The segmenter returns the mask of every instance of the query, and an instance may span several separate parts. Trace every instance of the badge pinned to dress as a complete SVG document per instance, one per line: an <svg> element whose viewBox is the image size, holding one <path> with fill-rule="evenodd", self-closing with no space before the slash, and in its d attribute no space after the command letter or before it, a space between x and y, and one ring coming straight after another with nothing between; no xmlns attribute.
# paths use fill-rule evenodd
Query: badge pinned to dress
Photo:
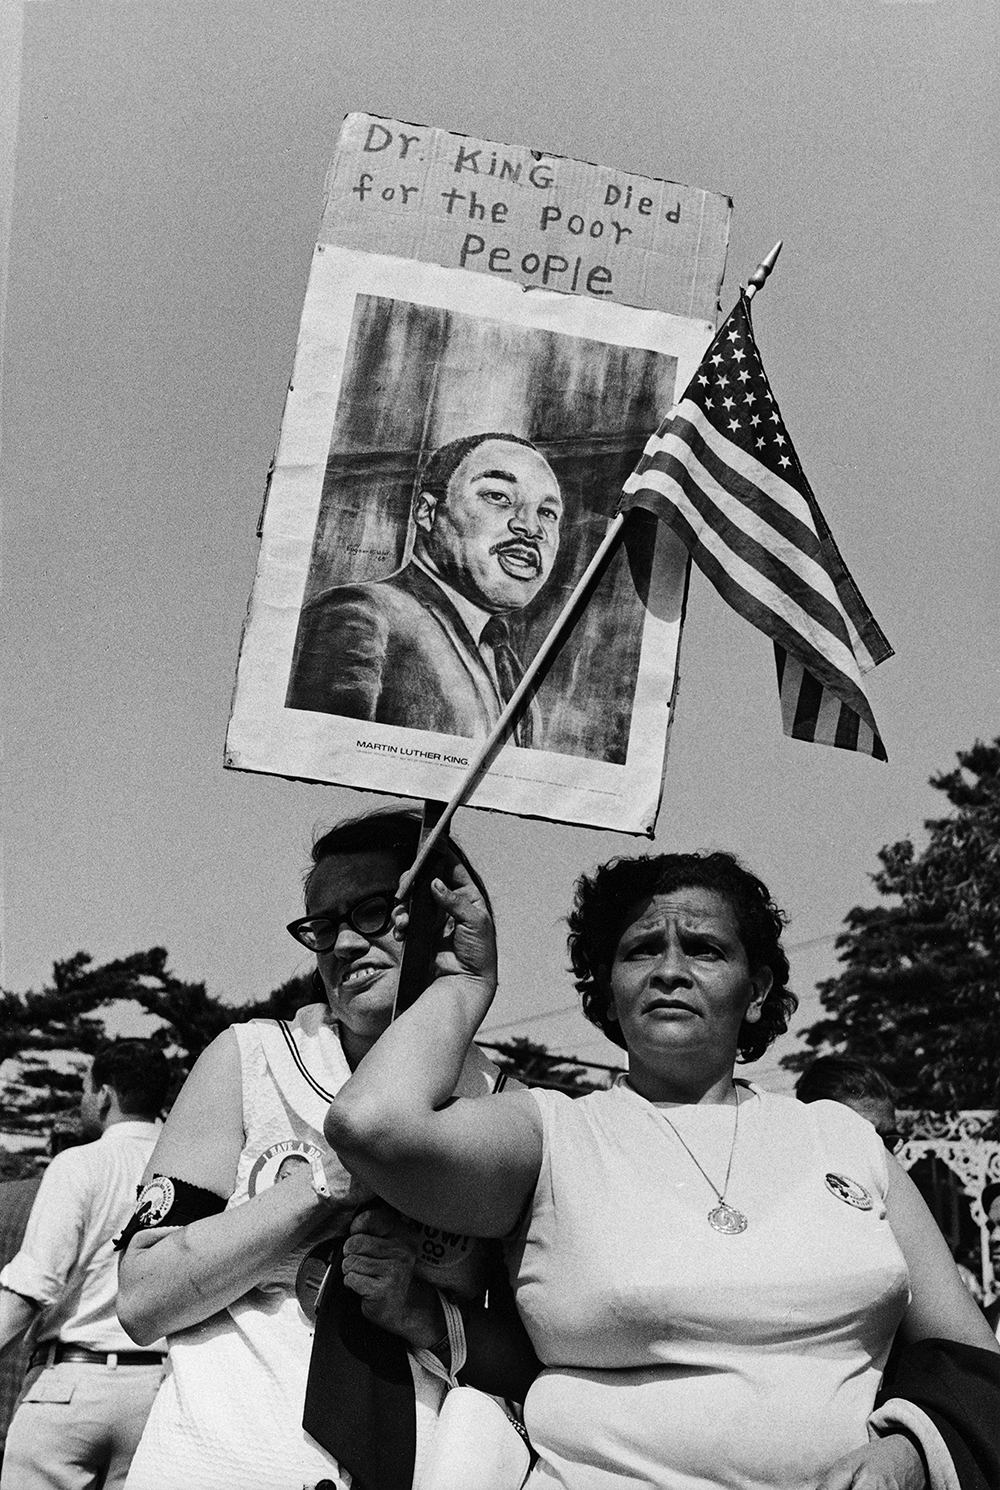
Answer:
<svg viewBox="0 0 1000 1490"><path fill-rule="evenodd" d="M848 1177L830 1172L825 1175L825 1183L829 1191L837 1198L849 1205L863 1211L873 1210L873 1200L868 1191L861 1185Z"/></svg>

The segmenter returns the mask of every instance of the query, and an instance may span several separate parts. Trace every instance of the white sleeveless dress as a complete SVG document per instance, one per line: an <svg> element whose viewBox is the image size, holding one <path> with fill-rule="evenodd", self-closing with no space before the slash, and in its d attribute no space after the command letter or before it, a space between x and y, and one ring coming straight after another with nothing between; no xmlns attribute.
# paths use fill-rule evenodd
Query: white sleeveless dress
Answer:
<svg viewBox="0 0 1000 1490"><path fill-rule="evenodd" d="M291 1251L280 1274L209 1319L169 1338L168 1372L157 1397L126 1482L126 1490L308 1490L323 1480L338 1490L348 1490L350 1477L301 1427L313 1329L295 1298L296 1273L308 1247ZM292 1024L262 1019L233 1026L240 1052L246 1139L228 1209L245 1203L316 1153L330 1155L321 1129L330 1102L350 1073L330 1011L324 1004L302 1008ZM440 1406L444 1386L411 1358L416 1397L418 1466ZM498 1070L474 1047L463 1072L459 1095L482 1096L498 1087Z"/></svg>
<svg viewBox="0 0 1000 1490"><path fill-rule="evenodd" d="M528 1481L533 1490L810 1490L841 1455L868 1442L866 1426L888 1350L909 1298L907 1267L886 1218L887 1156L874 1128L840 1103L803 1104L741 1084L739 1131L726 1200L748 1218L743 1234L721 1235L707 1221L717 1198L655 1106L621 1084L574 1102L558 1093L534 1091L544 1122L544 1158L533 1204L515 1256L517 1303L545 1370L528 1391L524 1420L540 1461ZM722 1186L733 1136L733 1107L697 1105L664 1109L715 1184Z"/></svg>

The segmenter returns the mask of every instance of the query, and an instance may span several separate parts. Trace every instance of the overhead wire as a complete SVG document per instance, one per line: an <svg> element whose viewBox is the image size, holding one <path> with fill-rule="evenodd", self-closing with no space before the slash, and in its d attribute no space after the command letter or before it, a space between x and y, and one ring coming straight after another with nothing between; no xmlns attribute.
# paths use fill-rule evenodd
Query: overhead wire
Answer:
<svg viewBox="0 0 1000 1490"><path fill-rule="evenodd" d="M554 1009L543 1011L512 1020L492 1025L480 1031L478 1036L480 1040L492 1035L574 1012L579 1012L579 1002L574 1002ZM842 933L838 931L824 934L789 946L785 948L786 955L808 950L820 945L834 941Z"/></svg>

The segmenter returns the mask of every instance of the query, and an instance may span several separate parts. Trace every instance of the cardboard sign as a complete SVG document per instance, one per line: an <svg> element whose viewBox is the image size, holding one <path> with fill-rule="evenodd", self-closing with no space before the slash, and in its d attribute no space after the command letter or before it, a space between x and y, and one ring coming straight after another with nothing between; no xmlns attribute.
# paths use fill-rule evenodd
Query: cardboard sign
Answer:
<svg viewBox="0 0 1000 1490"><path fill-rule="evenodd" d="M322 239L317 243L262 531L262 547L241 653L225 760L228 766L423 798L446 799L591 558L645 441L691 376L712 333L712 320L618 304L617 289L665 274L661 227L651 220L644 243L621 236L605 262L568 270L567 293L530 286L532 267L527 206L490 219L508 235L472 264L447 268L415 256L471 254L435 195L445 171L471 173L468 151L487 147L437 130L398 135L405 127L357 116L348 121L334 165ZM476 789L469 805L632 832L651 832L659 802L687 574L686 552L669 533L653 525L617 554L535 694L529 714ZM562 244L575 206L614 183L631 203L665 201L666 183L649 183L638 200L636 179L523 151L509 151L497 160L496 181L566 215ZM678 238L685 300L717 290L726 245L720 229L712 269L705 239ZM395 147L414 194L404 201L383 174ZM342 247L334 236L387 240L399 256ZM505 246L519 261L507 274L495 249ZM680 225L698 193L681 189Z"/></svg>

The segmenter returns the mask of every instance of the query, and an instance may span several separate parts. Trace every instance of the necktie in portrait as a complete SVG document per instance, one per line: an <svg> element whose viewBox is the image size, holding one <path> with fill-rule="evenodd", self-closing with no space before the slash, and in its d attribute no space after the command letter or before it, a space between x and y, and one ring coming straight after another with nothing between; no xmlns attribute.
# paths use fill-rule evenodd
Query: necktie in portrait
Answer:
<svg viewBox="0 0 1000 1490"><path fill-rule="evenodd" d="M490 648L493 655L496 678L502 700L505 706L522 680L523 669L510 641L510 631L507 623L500 615L493 615L486 624L481 635L481 643ZM532 720L530 712L526 712L516 726L514 734L515 743L524 748L532 748Z"/></svg>

